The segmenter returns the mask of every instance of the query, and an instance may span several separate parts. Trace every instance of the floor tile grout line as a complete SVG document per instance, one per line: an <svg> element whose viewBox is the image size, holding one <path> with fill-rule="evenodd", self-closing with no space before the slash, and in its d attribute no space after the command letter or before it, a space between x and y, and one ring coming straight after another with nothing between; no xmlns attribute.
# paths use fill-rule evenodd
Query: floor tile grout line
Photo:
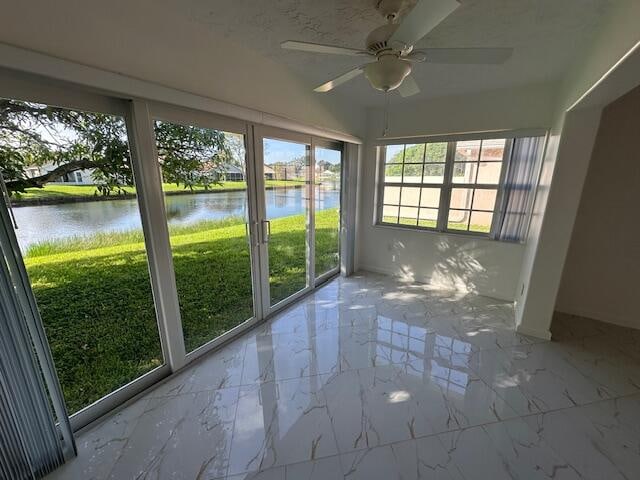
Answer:
<svg viewBox="0 0 640 480"><path fill-rule="evenodd" d="M619 394L613 391L614 395L608 398L602 398L576 405L547 410L548 411L553 411L565 408L572 408L597 402L611 400L622 396L633 395L640 393L640 388L638 391L630 394ZM502 395L490 385L488 383L480 372L470 364L466 366L472 371L493 391L508 405L513 409L515 409L510 402ZM611 389L604 386L590 378L579 369L571 364L572 367L591 385L596 388L602 385L607 391ZM499 349L507 352L510 350L525 346L533 348L534 347L542 348L542 346L550 344L552 342L543 342L541 343L537 343L526 345L513 346L503 349ZM530 413L523 416L526 416L537 413L535 412ZM475 355L483 350L471 353ZM547 413L546 412L536 412L539 413Z"/></svg>
<svg viewBox="0 0 640 480"><path fill-rule="evenodd" d="M286 378L274 379L267 382L259 382L230 386L219 389L205 389L197 391L187 392L183 394L169 395L161 397L151 397L154 398L163 398L175 396L186 395L200 392L223 390L236 387L239 391L242 388L255 387L264 383L276 383L296 380L302 378L307 378L315 376L332 375L338 375L350 371L355 371L388 367L394 368L407 366L408 362L395 362L387 365L371 366L356 368L338 372L330 372ZM622 397L620 396L604 399L600 399L578 405L547 410L543 412L534 412L520 416L516 410L516 418L521 418L533 415L537 415L565 409L583 406L602 401L606 401ZM493 392L496 396L502 400L513 410L513 406L501 395L488 384L484 378L471 365L467 364L467 368L474 373L487 389ZM505 421L510 419L500 419L498 420L452 430L453 431ZM243 364L241 378L244 373L247 345L245 342L244 349ZM337 444L337 436L332 422L332 432ZM235 421L238 406L236 403L236 413L233 421L235 426ZM517 348L518 346L508 347L511 348ZM630 395L634 395L637 393L631 393ZM535 344L526 346L534 346Z"/></svg>
<svg viewBox="0 0 640 480"><path fill-rule="evenodd" d="M237 396L234 414L233 416L231 437L229 445L229 455L227 461L226 472L223 478L227 478L229 476L229 472L232 455L232 451L234 443L235 434L235 430L237 415L238 410L240 401L240 393L242 389L242 385L237 387ZM248 346L248 342L245 341L242 349L242 366L240 376L241 380L243 378L246 358L246 353Z"/></svg>
<svg viewBox="0 0 640 480"><path fill-rule="evenodd" d="M462 431L478 427L483 429L492 425L518 420L524 420L530 417L572 411L576 409L584 409L592 405L615 401L623 398L640 396L640 390L635 392L620 394L613 392L611 397L592 400L579 404L560 407L539 412L533 412L520 415L515 410L516 416L509 419L500 419L454 429L438 433L432 433L398 441L382 443L374 447L357 449L346 452L339 452L316 459L321 460L337 456L342 469L341 457L348 454L389 446L400 443L413 441L434 436L441 437L446 434ZM361 367L344 369L339 368L337 372L319 373L283 378L274 378L266 382L260 381L246 384L241 381L239 385L229 385L222 388L205 389L170 395L153 396L151 395L141 398L144 402L143 415L147 410L149 403L153 400L159 400L190 395L196 395L202 392L212 392L236 388L238 393L232 421L231 447L233 444L241 389L250 387L255 388L264 383L277 383L296 380L309 377L320 377L324 375L339 375L346 372L386 367L397 368L407 367L411 361L404 361L400 362L391 362L387 365ZM558 345L578 343L589 339L614 339L614 332L609 333L604 332L592 335L586 335L579 338L564 339L556 342L537 342L509 345L501 345L497 343L490 348L475 348L474 354L478 354L484 351L508 351L520 348L540 348L551 343ZM112 475L131 439L134 433L138 431L141 416L137 415L125 442L120 450L114 463L108 471L108 476ZM487 389L492 392L506 404L513 409L509 402L482 377L476 368L472 367L470 363L465 363L465 368L474 373ZM251 335L252 331L246 331L247 337L241 336L237 340L243 339L242 345L240 349L242 360L240 379L244 378L249 340L246 339ZM346 325L328 326L324 331L346 328L353 329L356 325ZM276 337L286 335L297 336L299 332L281 332L269 335ZM461 311L449 314L455 317L469 313L474 316L478 315L478 311L470 312ZM462 335L464 326L455 330L459 341L463 341L467 338ZM378 285L365 287L370 290L381 289L384 295L390 292ZM304 460L281 465L287 476L287 466L307 462ZM633 356L622 350L616 349L622 357L634 360ZM592 384L599 385L599 383L584 374L578 368L578 372ZM337 446L337 437L334 424L330 419L332 433ZM230 465L227 464L224 477L215 478L224 478L229 477ZM328 410L328 404L325 392L321 387L321 394L324 399ZM366 294L361 301L373 301ZM425 357L427 359L436 359L441 357L433 355ZM534 428L526 422L528 428L536 433ZM261 334L255 329L254 338ZM478 310L482 311L487 306L479 306ZM541 440L547 448L551 448L545 441ZM278 316L271 321L278 322ZM366 323L362 323L363 328L367 327ZM231 448L230 446L229 461L231 456ZM423 321L428 324L428 318ZM556 455L564 460L557 452ZM376 316L380 313L376 309ZM344 477L344 468L341 473ZM109 419L102 423L107 423Z"/></svg>
<svg viewBox="0 0 640 480"><path fill-rule="evenodd" d="M144 401L144 407L142 410L141 414L136 416L135 419L134 425L128 435L127 438L119 452L116 459L113 464L105 478L111 478L112 474L122 457L128 445L130 440L137 429L139 425L140 420L143 414L147 411L147 407L151 399L143 397L139 400ZM127 408L130 408L134 404L130 404Z"/></svg>
<svg viewBox="0 0 640 480"><path fill-rule="evenodd" d="M436 437L443 448L445 452L449 453L447 447L441 440L442 435L450 434L467 430L509 422L513 422L524 418L574 409L588 406L597 403L601 403L618 399L640 395L640 392L632 394L629 394L610 399L603 399L587 404L561 408L544 412L534 413L502 420L494 421L442 432L419 436L409 439L383 443L372 447L351 450L321 457L315 460L324 460L337 457L343 467L340 457L361 452L382 448L404 443L415 442L422 439ZM286 466L308 463L310 460L302 460L263 470L268 471L283 467L286 471ZM572 464L562 457L543 439L540 439L552 453L570 465ZM463 479L468 479L464 475L457 462L452 458ZM527 423L527 429L533 430ZM250 473L250 471L246 471L239 474Z"/></svg>
<svg viewBox="0 0 640 480"><path fill-rule="evenodd" d="M489 421L440 432L426 434L402 440L381 443L373 447L367 447L354 449L344 452L339 452L340 456L356 452L364 451L399 443L407 442L431 437L438 436L461 431L504 423L530 417L566 411L585 407L600 403L617 400L621 398L633 397L637 395L640 396L640 390L639 392L608 399L602 399L592 402L579 405L558 408L542 412L532 413L524 415L520 415L510 418Z"/></svg>

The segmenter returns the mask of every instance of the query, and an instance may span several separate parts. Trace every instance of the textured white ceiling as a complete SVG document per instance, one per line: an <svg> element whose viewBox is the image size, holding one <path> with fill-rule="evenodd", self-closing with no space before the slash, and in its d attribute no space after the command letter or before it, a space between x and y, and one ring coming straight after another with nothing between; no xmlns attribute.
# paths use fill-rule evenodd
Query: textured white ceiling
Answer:
<svg viewBox="0 0 640 480"><path fill-rule="evenodd" d="M471 66L420 64L414 68L414 76L423 91L411 100L490 90L558 80L572 67L574 58L585 52L602 19L615 0L460 0L462 6L419 43L416 47L515 47L514 55L506 64L498 66ZM285 51L279 48L280 42L288 39L328 43L361 48L368 33L385 22L375 9L375 0L187 0L189 20L203 25L292 69L306 80L311 88L363 62L356 58ZM366 106L383 104L384 95L371 88L362 76L338 88L337 95ZM397 94L394 102L404 101Z"/></svg>

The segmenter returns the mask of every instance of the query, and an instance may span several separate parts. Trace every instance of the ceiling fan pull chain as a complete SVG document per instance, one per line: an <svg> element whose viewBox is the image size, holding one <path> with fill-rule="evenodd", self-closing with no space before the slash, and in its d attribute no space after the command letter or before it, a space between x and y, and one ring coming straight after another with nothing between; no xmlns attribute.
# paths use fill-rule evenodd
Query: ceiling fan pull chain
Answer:
<svg viewBox="0 0 640 480"><path fill-rule="evenodd" d="M389 126L389 115L390 99L390 95L389 91L385 91L385 102L384 123L384 129L382 135L384 137L388 136Z"/></svg>

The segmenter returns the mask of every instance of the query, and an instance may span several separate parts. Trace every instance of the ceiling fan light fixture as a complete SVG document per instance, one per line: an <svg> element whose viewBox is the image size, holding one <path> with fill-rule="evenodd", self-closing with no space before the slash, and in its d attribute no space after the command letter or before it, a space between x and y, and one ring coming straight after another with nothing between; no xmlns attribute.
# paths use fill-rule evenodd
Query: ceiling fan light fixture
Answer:
<svg viewBox="0 0 640 480"><path fill-rule="evenodd" d="M373 88L383 91L388 91L396 89L411 72L412 68L410 63L393 55L381 55L376 62L368 64L364 67L364 73Z"/></svg>

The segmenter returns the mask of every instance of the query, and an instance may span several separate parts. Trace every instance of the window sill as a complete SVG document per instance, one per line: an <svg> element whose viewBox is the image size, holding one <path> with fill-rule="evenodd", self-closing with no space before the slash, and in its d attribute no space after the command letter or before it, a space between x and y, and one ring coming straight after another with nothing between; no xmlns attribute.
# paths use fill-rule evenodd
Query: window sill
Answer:
<svg viewBox="0 0 640 480"><path fill-rule="evenodd" d="M471 240L481 240L514 245L524 245L524 242L514 242L499 240L494 238L489 234L470 232L443 231L435 229L423 227L406 226L395 224L389 224L377 222L372 225L375 228L399 230L407 232L424 233L451 236L463 238Z"/></svg>

